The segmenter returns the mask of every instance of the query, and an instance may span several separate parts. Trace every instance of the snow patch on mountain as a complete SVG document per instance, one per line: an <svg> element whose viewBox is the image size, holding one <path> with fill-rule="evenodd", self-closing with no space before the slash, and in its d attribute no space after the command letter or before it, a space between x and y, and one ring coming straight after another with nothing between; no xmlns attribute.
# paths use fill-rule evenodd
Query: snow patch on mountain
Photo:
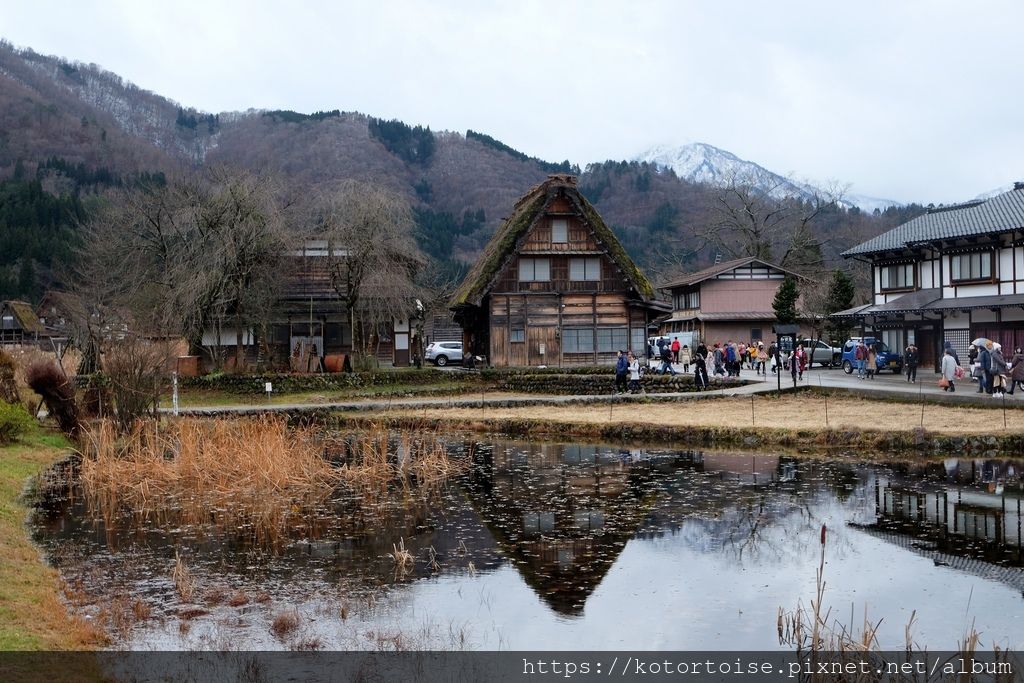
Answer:
<svg viewBox="0 0 1024 683"><path fill-rule="evenodd" d="M821 189L809 184L795 182L786 177L768 170L756 163L742 159L732 153L706 143L695 142L679 146L659 145L636 157L636 161L650 163L662 169L671 169L679 178L692 182L720 186L725 186L734 181L755 186L774 198L798 197L802 199L811 199L822 194ZM863 211L882 210L886 207L903 204L897 201L850 193L844 195L842 204L848 208L856 206Z"/></svg>

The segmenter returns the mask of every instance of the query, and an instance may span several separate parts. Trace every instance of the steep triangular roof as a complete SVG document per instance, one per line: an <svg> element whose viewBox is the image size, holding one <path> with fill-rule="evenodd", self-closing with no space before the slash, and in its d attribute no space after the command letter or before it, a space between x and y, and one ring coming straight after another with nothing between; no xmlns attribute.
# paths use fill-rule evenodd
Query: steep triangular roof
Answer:
<svg viewBox="0 0 1024 683"><path fill-rule="evenodd" d="M787 274L801 280L806 280L806 277L782 267L754 257L745 257L722 262L705 269L687 275L674 281L661 285L659 289L667 289L692 285L699 283L740 267L755 263Z"/></svg>
<svg viewBox="0 0 1024 683"><path fill-rule="evenodd" d="M469 305L478 307L493 285L493 281L516 254L518 246L536 220L543 215L547 207L555 198L562 196L569 200L584 222L594 233L599 241L607 250L608 255L623 272L640 299L648 303L655 299L653 286L632 261L619 241L595 209L579 192L575 176L560 174L549 176L546 181L533 187L517 201L512 213L499 228L471 269L451 300L452 308Z"/></svg>
<svg viewBox="0 0 1024 683"><path fill-rule="evenodd" d="M22 301L11 300L9 301L0 302L0 311L4 311L9 310L17 320L20 326L25 332L34 333L40 333L44 332L44 328L35 312L30 304Z"/></svg>

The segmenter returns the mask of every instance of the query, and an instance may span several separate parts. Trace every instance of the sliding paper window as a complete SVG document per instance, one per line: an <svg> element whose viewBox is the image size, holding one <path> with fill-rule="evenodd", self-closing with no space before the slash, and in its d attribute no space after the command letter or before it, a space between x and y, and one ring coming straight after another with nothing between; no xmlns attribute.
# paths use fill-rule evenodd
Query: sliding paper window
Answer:
<svg viewBox="0 0 1024 683"><path fill-rule="evenodd" d="M545 282L550 281L550 261L546 258L521 258L519 261L519 280L523 282Z"/></svg>

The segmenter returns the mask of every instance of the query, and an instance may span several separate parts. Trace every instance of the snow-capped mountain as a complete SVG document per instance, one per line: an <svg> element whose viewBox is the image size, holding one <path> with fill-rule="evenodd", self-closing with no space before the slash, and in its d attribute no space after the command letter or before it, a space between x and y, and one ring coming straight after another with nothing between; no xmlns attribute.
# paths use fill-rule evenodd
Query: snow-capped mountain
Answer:
<svg viewBox="0 0 1024 683"><path fill-rule="evenodd" d="M657 146L636 157L636 161L651 163L663 169L670 169L680 178L693 182L715 185L726 185L734 180L760 188L775 198L798 197L809 199L816 194L820 194L820 190L811 185L795 182L781 175L768 170L756 163L739 158L735 154L706 143L695 142L679 146ZM881 210L889 206L903 204L897 201L847 193L842 204L848 207L857 206L863 211Z"/></svg>

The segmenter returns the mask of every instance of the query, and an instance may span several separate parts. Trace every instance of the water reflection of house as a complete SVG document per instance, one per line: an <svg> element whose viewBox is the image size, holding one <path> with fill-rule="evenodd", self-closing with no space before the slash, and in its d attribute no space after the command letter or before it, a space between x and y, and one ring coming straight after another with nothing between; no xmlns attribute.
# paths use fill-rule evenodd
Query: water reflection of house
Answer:
<svg viewBox="0 0 1024 683"><path fill-rule="evenodd" d="M507 556L514 562L526 582L559 614L577 615L642 522L659 490L659 481L677 466L672 458L644 458L634 461L628 451L623 455L595 446L551 444L524 444L498 441L477 451L477 463L466 484L471 501Z"/></svg>
<svg viewBox="0 0 1024 683"><path fill-rule="evenodd" d="M1024 575L1019 568L1024 566L1022 535L1022 499L1024 495L1019 477L1020 463L988 460L984 461L950 461L936 466L938 477L921 478L921 472L910 472L909 476L899 472L875 476L874 483L876 521L868 525L854 525L923 554L930 554L937 562L954 565L978 573L981 566L1013 567L1011 574L1017 577L1013 585L1024 588Z"/></svg>
<svg viewBox="0 0 1024 683"><path fill-rule="evenodd" d="M696 516L718 517L748 499L764 515L774 514L762 499L762 485L783 485L787 470L779 456L693 451L656 452L636 448L617 450L593 445L496 442L477 451L477 461L467 484L472 503L507 556L515 563L525 580L554 610L567 615L580 615L587 597L594 591L631 538L644 535L647 527L662 529Z"/></svg>

